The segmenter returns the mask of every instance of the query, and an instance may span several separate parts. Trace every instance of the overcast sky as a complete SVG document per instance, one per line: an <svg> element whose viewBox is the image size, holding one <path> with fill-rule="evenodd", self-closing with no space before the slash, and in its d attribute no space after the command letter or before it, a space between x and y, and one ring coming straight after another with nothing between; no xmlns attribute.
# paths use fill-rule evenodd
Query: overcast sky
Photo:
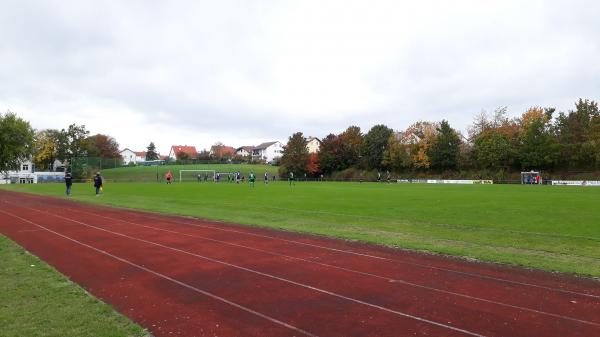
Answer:
<svg viewBox="0 0 600 337"><path fill-rule="evenodd" d="M511 115L519 115L531 105L550 106L567 111L578 97L600 100L600 1L323 1L221 1L90 1L0 0L0 111L10 110L30 121L34 128L63 128L72 123L83 124L93 133L110 134L124 147L142 151L152 140L165 155L172 144L193 145L202 150L219 140L231 146L254 145L267 140L285 140L295 131L318 137L340 132L350 125L358 125L366 132L373 124L383 123L399 131L418 120L448 120L456 129L465 130L477 112L507 105Z"/></svg>

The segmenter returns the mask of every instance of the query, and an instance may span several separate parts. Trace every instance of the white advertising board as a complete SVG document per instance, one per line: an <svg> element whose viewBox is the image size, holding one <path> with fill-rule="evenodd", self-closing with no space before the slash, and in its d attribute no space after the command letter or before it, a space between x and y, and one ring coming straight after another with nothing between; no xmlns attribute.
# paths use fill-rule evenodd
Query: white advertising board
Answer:
<svg viewBox="0 0 600 337"><path fill-rule="evenodd" d="M595 181L575 180L553 180L551 185L570 186L596 186L600 187L600 181Z"/></svg>

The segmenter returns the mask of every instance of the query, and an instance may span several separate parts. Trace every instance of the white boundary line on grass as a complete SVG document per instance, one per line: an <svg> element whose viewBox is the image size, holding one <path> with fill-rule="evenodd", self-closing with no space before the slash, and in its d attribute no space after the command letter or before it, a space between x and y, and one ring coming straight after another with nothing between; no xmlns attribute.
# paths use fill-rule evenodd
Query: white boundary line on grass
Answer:
<svg viewBox="0 0 600 337"><path fill-rule="evenodd" d="M171 250L199 258L208 261L241 270L277 280L342 299L369 307L380 310L424 323L462 333L467 335L479 337L486 337L486 336L460 328L437 322L421 317L409 314L360 300L322 289L298 282L248 268L215 259L176 248L116 232L58 215L33 208L20 205L15 205L19 207L32 210L41 213L51 215L55 217L81 224L81 225L120 236ZM0 210L2 213L11 214L6 212Z"/></svg>
<svg viewBox="0 0 600 337"><path fill-rule="evenodd" d="M242 310L260 317L273 323L275 323L308 336L314 337L318 337L318 336L299 328L259 312L216 295L170 277L125 259L112 254L108 252L77 240L52 230L34 222L8 212L0 210L0 212L36 226L43 230L47 231L68 240L93 250L127 264L152 274L199 293L211 298L225 303Z"/></svg>
<svg viewBox="0 0 600 337"><path fill-rule="evenodd" d="M567 316L547 312L525 307L519 306L478 297L414 283L409 281L379 275L375 274L337 266L306 259L260 249L248 246L211 238L199 235L190 234L162 228L145 225L125 220L114 218L72 208L64 207L68 210L91 215L110 220L117 221L141 227L180 235L195 238L250 250L267 254L323 266L326 267L380 279L394 283L398 283L414 287L460 297L515 309L572 321L579 323L588 324L600 327L600 324ZM45 212L51 214L51 212Z"/></svg>

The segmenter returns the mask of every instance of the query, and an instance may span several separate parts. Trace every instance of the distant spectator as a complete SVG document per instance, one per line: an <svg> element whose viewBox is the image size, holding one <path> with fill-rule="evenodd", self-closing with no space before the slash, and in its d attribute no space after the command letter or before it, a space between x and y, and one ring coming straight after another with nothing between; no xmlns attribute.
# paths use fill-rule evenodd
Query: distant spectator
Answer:
<svg viewBox="0 0 600 337"><path fill-rule="evenodd" d="M96 193L96 196L99 196L103 188L103 178L100 174L100 172L97 172L94 178L94 185Z"/></svg>
<svg viewBox="0 0 600 337"><path fill-rule="evenodd" d="M69 196L71 196L72 182L72 178L71 173L67 172L65 176L66 191L66 195Z"/></svg>

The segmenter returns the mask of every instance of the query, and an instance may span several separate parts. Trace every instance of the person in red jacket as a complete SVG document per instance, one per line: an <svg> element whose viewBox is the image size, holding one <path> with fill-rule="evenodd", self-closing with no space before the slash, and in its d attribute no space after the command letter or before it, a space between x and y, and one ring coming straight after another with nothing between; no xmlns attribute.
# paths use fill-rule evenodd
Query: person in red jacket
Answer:
<svg viewBox="0 0 600 337"><path fill-rule="evenodd" d="M170 170L166 173L165 177L167 182L167 184L171 184L173 179L173 175L171 171Z"/></svg>

